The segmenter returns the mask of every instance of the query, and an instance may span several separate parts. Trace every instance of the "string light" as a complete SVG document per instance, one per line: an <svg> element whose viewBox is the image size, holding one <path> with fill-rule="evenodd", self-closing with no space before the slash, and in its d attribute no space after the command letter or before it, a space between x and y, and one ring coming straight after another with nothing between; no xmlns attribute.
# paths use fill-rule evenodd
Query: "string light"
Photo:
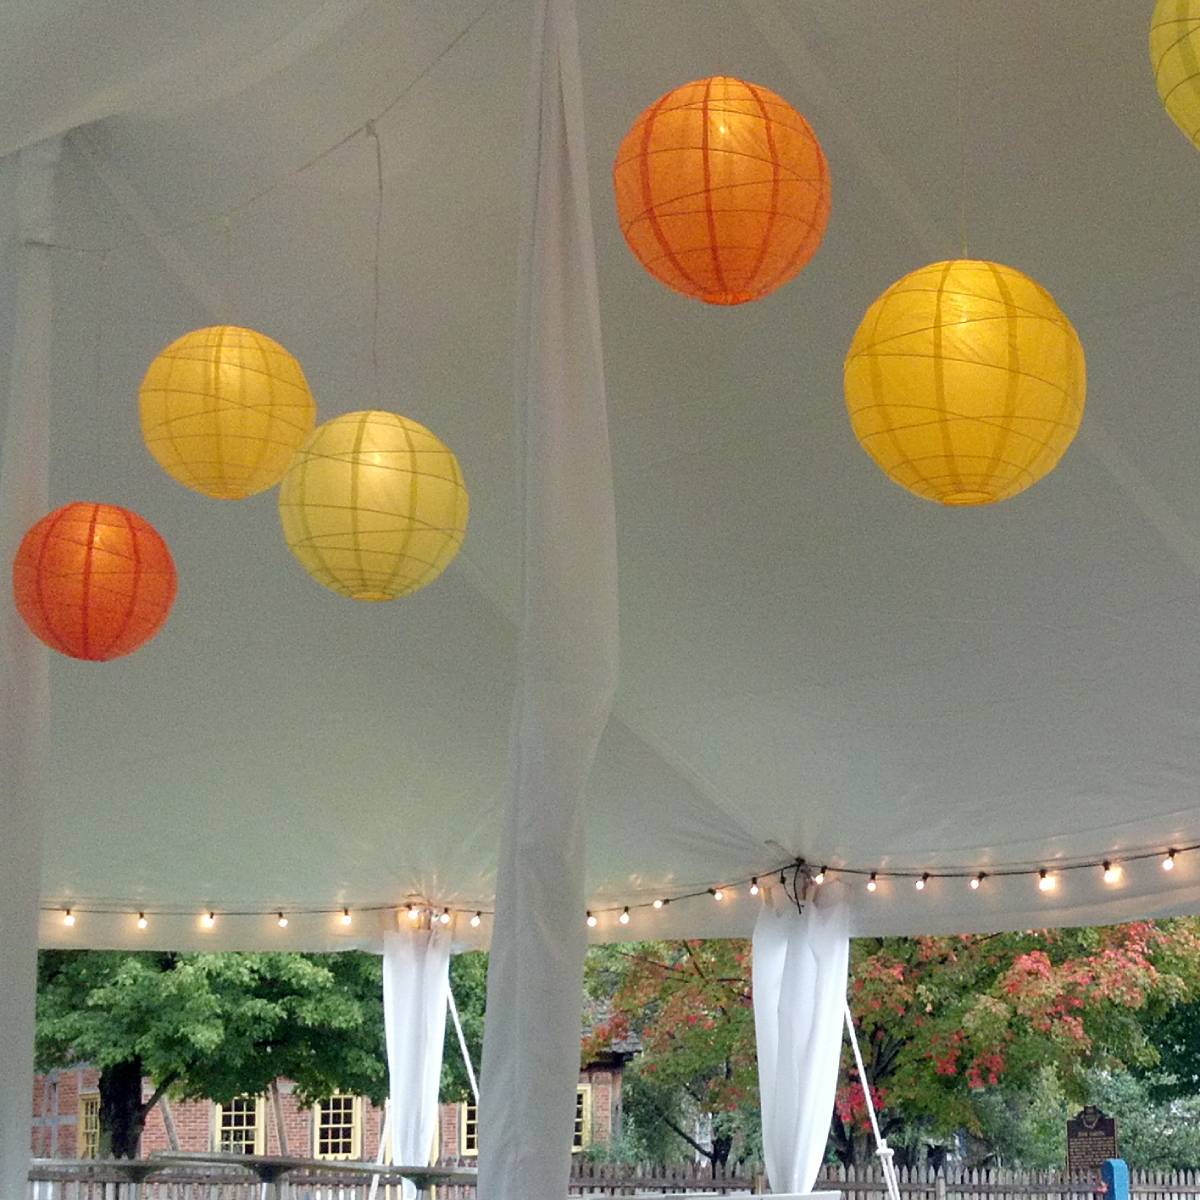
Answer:
<svg viewBox="0 0 1200 1200"><path fill-rule="evenodd" d="M912 878L916 890L925 891L930 880L941 878L965 878L970 889L976 892L985 880L997 877L1036 876L1039 889L1044 892L1056 891L1059 874L1065 871L1101 869L1104 882L1111 885L1121 882L1126 864L1157 858L1163 871L1174 871L1178 855L1200 849L1200 842L1169 848L1165 851L1149 850L1124 853L1121 863L1109 859L1060 863L1057 869L998 865L991 874L984 872L969 874L965 871L923 872L917 877L911 870L881 871L844 866L832 870L847 876L867 876L866 891L876 894L881 879ZM734 896L736 887L746 885L751 896L762 895L761 876L704 888L671 897L662 896L635 904L598 910L615 914L620 925L630 924L634 907L661 910L673 902L708 895L717 903ZM422 903L408 902L401 906L414 924L426 913L436 922L450 925L453 912L462 912L465 917L469 911L443 907L440 911ZM280 928L288 928L289 920L285 912L269 910L239 910L222 913L234 917L276 916ZM335 915L346 928L354 923L350 907L306 909L302 912ZM50 904L43 910L50 913L61 912L64 927L76 926L77 912L65 906ZM779 870L780 883L787 887L789 872L812 871L798 858ZM135 920L138 929L149 928L147 911L125 909L129 919ZM807 877L816 886L825 883L832 869L825 864ZM218 921L215 910L206 910L199 919L204 929L213 929ZM119 914L121 909L102 907L81 910L88 913ZM395 905L366 906L362 911L398 911ZM479 909L470 918L471 927L479 928L484 913ZM597 914L587 910L587 925L593 929L600 923ZM176 911L166 910L148 915L180 916Z"/></svg>

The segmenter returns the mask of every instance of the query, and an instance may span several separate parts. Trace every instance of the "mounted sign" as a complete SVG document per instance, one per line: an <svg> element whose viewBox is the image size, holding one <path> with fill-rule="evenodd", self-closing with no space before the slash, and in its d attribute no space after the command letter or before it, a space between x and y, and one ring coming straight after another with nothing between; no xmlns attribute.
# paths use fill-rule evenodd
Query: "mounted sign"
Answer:
<svg viewBox="0 0 1200 1200"><path fill-rule="evenodd" d="M1118 1158L1116 1122L1114 1117L1105 1116L1098 1107L1088 1105L1067 1123L1067 1160L1069 1173L1097 1173L1105 1160Z"/></svg>

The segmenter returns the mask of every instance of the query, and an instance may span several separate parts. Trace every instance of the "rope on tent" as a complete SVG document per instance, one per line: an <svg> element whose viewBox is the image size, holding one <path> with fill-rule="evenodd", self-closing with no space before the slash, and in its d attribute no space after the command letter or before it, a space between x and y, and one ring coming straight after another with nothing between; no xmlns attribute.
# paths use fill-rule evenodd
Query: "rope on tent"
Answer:
<svg viewBox="0 0 1200 1200"><path fill-rule="evenodd" d="M456 1005L452 991L449 987L447 993L448 1008L454 1025L468 1078L477 1108L479 1104L479 1088Z"/></svg>
<svg viewBox="0 0 1200 1200"><path fill-rule="evenodd" d="M391 1115L389 1099L384 1102L383 1118L376 1160L376 1165L382 1166L387 1158L390 1134ZM371 1180L368 1195L368 1200L376 1200L380 1179L380 1174L373 1174Z"/></svg>
<svg viewBox="0 0 1200 1200"><path fill-rule="evenodd" d="M860 1048L848 1000L845 1005L845 1020L860 1082L862 1086L867 1109L887 1189L890 1200L901 1200L894 1161L894 1153L881 1133L868 1079L865 1071Z"/></svg>

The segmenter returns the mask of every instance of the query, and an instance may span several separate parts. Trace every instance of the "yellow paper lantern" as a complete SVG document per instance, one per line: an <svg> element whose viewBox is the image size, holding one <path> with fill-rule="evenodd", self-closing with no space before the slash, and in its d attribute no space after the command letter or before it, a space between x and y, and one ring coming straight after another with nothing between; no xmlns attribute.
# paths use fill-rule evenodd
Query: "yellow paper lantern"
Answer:
<svg viewBox="0 0 1200 1200"><path fill-rule="evenodd" d="M279 495L279 512L285 540L294 555L315 580L343 596L362 601L389 601L417 590L436 579L457 554L465 537L469 498L456 457L428 428L397 414L377 410L347 413L322 425L304 442L283 480Z"/></svg>
<svg viewBox="0 0 1200 1200"><path fill-rule="evenodd" d="M1153 15L1149 38L1150 56L1160 97L1169 115L1193 144L1200 149L1200 0L1158 0Z"/></svg>
<svg viewBox="0 0 1200 1200"><path fill-rule="evenodd" d="M165 471L181 484L212 498L236 500L264 491L279 482L298 449L315 425L316 406L299 363L283 346L259 332L234 326L217 326L194 330L170 344L152 361L139 392L141 425L146 446Z"/></svg>
<svg viewBox="0 0 1200 1200"><path fill-rule="evenodd" d="M648 273L675 290L714 305L734 305L764 297L793 278L811 259L822 241L830 211L830 173L820 144L804 117L780 96L764 87L726 75L689 82L670 91L639 115L620 145L612 171L620 227L630 249Z"/></svg>
<svg viewBox="0 0 1200 1200"><path fill-rule="evenodd" d="M890 478L919 497L950 505L984 505L1015 496L1052 470L1077 433L1084 410L1086 383L1085 355L1073 326L1044 287L1015 269L987 261L954 260L923 266L892 285L872 304L855 333L844 367L845 398L853 430L861 445Z"/></svg>

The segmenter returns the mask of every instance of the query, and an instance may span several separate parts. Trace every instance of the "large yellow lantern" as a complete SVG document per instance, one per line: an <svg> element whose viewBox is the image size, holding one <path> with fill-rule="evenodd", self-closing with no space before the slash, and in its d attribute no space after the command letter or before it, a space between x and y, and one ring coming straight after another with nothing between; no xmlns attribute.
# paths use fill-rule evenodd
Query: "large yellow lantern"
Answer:
<svg viewBox="0 0 1200 1200"><path fill-rule="evenodd" d="M216 499L237 500L262 492L279 482L299 447L315 426L316 406L299 363L281 344L258 332L234 326L217 326L194 330L167 346L151 363L139 392L142 434L148 449L167 473L186 487Z"/></svg>
<svg viewBox="0 0 1200 1200"><path fill-rule="evenodd" d="M789 281L810 261L822 241L830 211L830 173L820 144L803 115L770 89L732 77L716 76L681 85L663 96L638 117L619 146L612 172L619 223L629 248L648 273L672 289L714 305L735 305L761 298Z"/></svg>
<svg viewBox="0 0 1200 1200"><path fill-rule="evenodd" d="M1200 149L1200 0L1158 0L1152 19L1149 40L1150 56L1160 97L1169 115L1193 144Z"/></svg>
<svg viewBox="0 0 1200 1200"><path fill-rule="evenodd" d="M1077 433L1084 410L1086 383L1085 357L1075 329L1045 288L1015 269L987 261L953 260L924 266L893 284L872 304L855 333L844 366L845 399L853 430L861 445L891 479L918 496L948 505L983 505L1013 497L1053 469Z"/></svg>
<svg viewBox="0 0 1200 1200"><path fill-rule="evenodd" d="M388 601L413 592L436 579L457 554L465 537L469 498L456 457L428 428L397 414L378 410L347 413L320 426L301 447L280 485L279 510L285 540L294 555L315 580L343 596L362 601Z"/></svg>

